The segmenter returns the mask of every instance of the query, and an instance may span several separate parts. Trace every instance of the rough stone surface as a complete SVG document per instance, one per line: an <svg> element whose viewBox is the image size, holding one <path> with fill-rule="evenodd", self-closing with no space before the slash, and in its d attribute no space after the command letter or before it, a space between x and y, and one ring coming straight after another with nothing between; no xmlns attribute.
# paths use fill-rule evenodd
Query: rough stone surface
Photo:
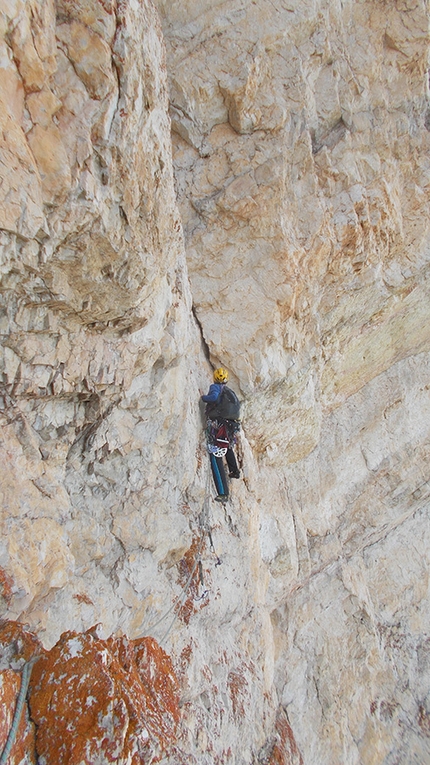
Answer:
<svg viewBox="0 0 430 765"><path fill-rule="evenodd" d="M238 0L225 6L202 1L187 8L159 0L168 46L175 168L194 302L213 360L232 366L244 394L252 394L248 417L258 421L260 401L266 410L264 425L257 424L258 443L267 461L278 466L301 459L319 443L322 410L336 406L398 360L429 349L428 225L429 181L427 110L428 8L423 1L383 3L373 0L280 3L275 10L270 0L254 3Z"/></svg>
<svg viewBox="0 0 430 765"><path fill-rule="evenodd" d="M43 651L41 644L34 635L30 633L17 623L10 622L0 625L0 752L3 752L15 715L17 702L22 680L22 672L24 664ZM36 739L34 722L30 719L28 705L24 704L23 710L17 724L15 737L7 762L11 765L36 765L37 760L35 743Z"/></svg>
<svg viewBox="0 0 430 765"><path fill-rule="evenodd" d="M430 761L429 566L430 325L429 318L429 14L426 0L192 0L30 0L0 1L0 332L1 336L0 615L9 622L0 631L3 712L0 735L6 737L24 661L41 654L32 674L30 705L18 736L15 762L35 762L34 719L39 759L50 763L161 762L165 765L424 765ZM225 364L244 403L243 430L237 447L244 480L231 482L231 500L225 508L214 502L198 399L217 363Z"/></svg>
<svg viewBox="0 0 430 765"><path fill-rule="evenodd" d="M16 698L20 685L20 673L11 669L35 657L28 695L17 731L15 743L9 761L13 763L86 763L105 762L145 764L159 761L164 750L174 750L180 719L178 682L170 658L151 637L129 642L126 638L110 638L106 641L98 639L96 627L83 634L68 632L63 634L57 644L49 651L44 650L36 638L17 623L9 622L0 629L0 643L2 718L0 722L0 743L3 748L12 720Z"/></svg>
<svg viewBox="0 0 430 765"><path fill-rule="evenodd" d="M48 765L62 762L73 763L113 762L118 763L150 763L159 761L161 752L174 743L179 716L179 697L177 683L170 660L153 639L147 638L129 643L125 638L104 641L89 633L82 634L64 633L58 643L38 661L33 672L30 699L31 716L37 727L36 747L38 755Z"/></svg>
<svg viewBox="0 0 430 765"><path fill-rule="evenodd" d="M151 4L18 2L3 9L5 86L18 143L3 176L2 291L2 456L7 467L2 478L2 550L10 591L8 615L14 618L24 613L52 645L66 626L87 627L101 618L108 632L133 609L142 592L127 583L142 566L136 556L148 555L152 568L171 551L164 541L168 512L178 515L177 549L184 551L191 536L180 508L181 496L195 473L194 445L198 440L197 404L190 413L186 403L190 392L199 397L193 373L198 367L199 341L191 311L180 224L173 191L163 47L158 20ZM142 543L141 512L145 505L157 512L140 554L134 550ZM179 444L171 453L173 469L167 463L167 449L181 435L194 446L183 458ZM22 197L26 188L14 165L29 176L28 195L39 200L37 209ZM117 572L117 596L113 595L110 573L118 566L129 574ZM130 539L131 561L124 552L122 537ZM15 188L22 198L13 219ZM135 631L143 623L134 609ZM140 539L125 518L132 517ZM63 612L66 621L48 616Z"/></svg>
<svg viewBox="0 0 430 765"><path fill-rule="evenodd" d="M0 746L3 751L13 721L15 709L21 683L21 677L20 673L10 669L0 670ZM15 740L8 759L9 765L18 765L18 763L25 763L29 765L35 765L36 761L35 756L35 737L34 726L29 720L28 710L25 710L19 722Z"/></svg>

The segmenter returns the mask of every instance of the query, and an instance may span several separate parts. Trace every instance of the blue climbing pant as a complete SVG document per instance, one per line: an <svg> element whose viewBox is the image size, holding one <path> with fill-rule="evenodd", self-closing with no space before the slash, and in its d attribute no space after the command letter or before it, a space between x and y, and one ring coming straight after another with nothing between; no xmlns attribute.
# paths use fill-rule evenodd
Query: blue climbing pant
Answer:
<svg viewBox="0 0 430 765"><path fill-rule="evenodd" d="M224 465L222 457L217 457L216 458L214 454L210 454L210 460L213 478L218 495L227 497L229 493L228 488Z"/></svg>

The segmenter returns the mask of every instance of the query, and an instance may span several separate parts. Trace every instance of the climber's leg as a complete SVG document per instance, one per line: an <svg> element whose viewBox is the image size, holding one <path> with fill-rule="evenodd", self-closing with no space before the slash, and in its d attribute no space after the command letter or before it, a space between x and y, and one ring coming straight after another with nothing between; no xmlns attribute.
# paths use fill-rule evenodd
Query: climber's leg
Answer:
<svg viewBox="0 0 430 765"><path fill-rule="evenodd" d="M228 448L226 455L226 459L229 470L229 477L240 478L240 472L237 463L235 454L232 448Z"/></svg>
<svg viewBox="0 0 430 765"><path fill-rule="evenodd" d="M212 472L213 477L217 493L220 498L224 497L227 499L229 494L223 461L221 457L216 457L212 454L210 454L210 460Z"/></svg>

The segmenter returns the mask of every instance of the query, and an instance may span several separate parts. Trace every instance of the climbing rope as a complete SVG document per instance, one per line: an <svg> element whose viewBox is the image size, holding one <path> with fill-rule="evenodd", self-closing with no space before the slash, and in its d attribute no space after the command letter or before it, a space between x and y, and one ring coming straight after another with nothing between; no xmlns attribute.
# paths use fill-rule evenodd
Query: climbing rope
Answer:
<svg viewBox="0 0 430 765"><path fill-rule="evenodd" d="M145 628L144 632L146 633L151 632L165 620L178 604L180 604L177 614L175 614L170 626L163 637L157 642L162 643L169 633L178 616L191 584L192 579L200 560L198 557L183 589L181 596L173 602L171 606L157 621ZM204 541L204 537L202 537L200 547L198 552L200 556Z"/></svg>
<svg viewBox="0 0 430 765"><path fill-rule="evenodd" d="M182 593L180 597L173 605L166 614L165 617L176 605L180 604L177 613L175 613L173 618L168 628L164 634L159 641L160 645L165 641L178 617L183 604L187 595L195 572L200 562L200 555L203 548L205 538L203 534L201 538L200 546L196 560L193 568L188 578Z"/></svg>
<svg viewBox="0 0 430 765"><path fill-rule="evenodd" d="M20 690L17 699L16 706L12 723L4 748L0 757L0 765L6 765L8 759L15 741L22 714L29 685L32 670L34 663L41 657L35 657L25 664L22 671Z"/></svg>
<svg viewBox="0 0 430 765"><path fill-rule="evenodd" d="M211 480L210 463L208 462L205 497L203 504L202 511L200 515L199 522L200 527L208 536L210 548L211 552L216 556L216 566L221 565L221 561L215 550L212 537L209 514L210 516L210 490Z"/></svg>
<svg viewBox="0 0 430 765"><path fill-rule="evenodd" d="M210 526L209 517L210 487L211 476L210 471L210 465L208 461L207 477L206 481L205 494L202 510L199 517L199 526L202 532L200 543L196 556L196 561L190 573L180 596L174 602L168 610L154 623L145 629L146 633L153 631L158 626L168 617L175 608L179 606L177 613L175 613L167 630L159 641L160 645L166 639L179 615L180 611L188 593L195 572L199 567L199 577L202 587L204 587L203 574L203 569L201 559L201 555L205 540L205 535L208 534L211 552L215 555L216 559L215 566L219 566L222 562L216 552L213 543ZM209 594L209 590L205 590L200 597L193 600L200 601Z"/></svg>

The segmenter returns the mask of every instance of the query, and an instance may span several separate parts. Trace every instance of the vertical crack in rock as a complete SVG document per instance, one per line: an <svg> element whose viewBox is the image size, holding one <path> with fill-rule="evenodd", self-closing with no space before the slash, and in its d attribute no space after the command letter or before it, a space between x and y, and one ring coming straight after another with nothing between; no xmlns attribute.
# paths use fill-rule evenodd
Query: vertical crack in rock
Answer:
<svg viewBox="0 0 430 765"><path fill-rule="evenodd" d="M192 306L192 314L199 331L201 339L202 346L205 357L213 367L213 363L211 360L211 356L209 347L204 335L203 328L201 323L198 317L197 310L194 304Z"/></svg>

